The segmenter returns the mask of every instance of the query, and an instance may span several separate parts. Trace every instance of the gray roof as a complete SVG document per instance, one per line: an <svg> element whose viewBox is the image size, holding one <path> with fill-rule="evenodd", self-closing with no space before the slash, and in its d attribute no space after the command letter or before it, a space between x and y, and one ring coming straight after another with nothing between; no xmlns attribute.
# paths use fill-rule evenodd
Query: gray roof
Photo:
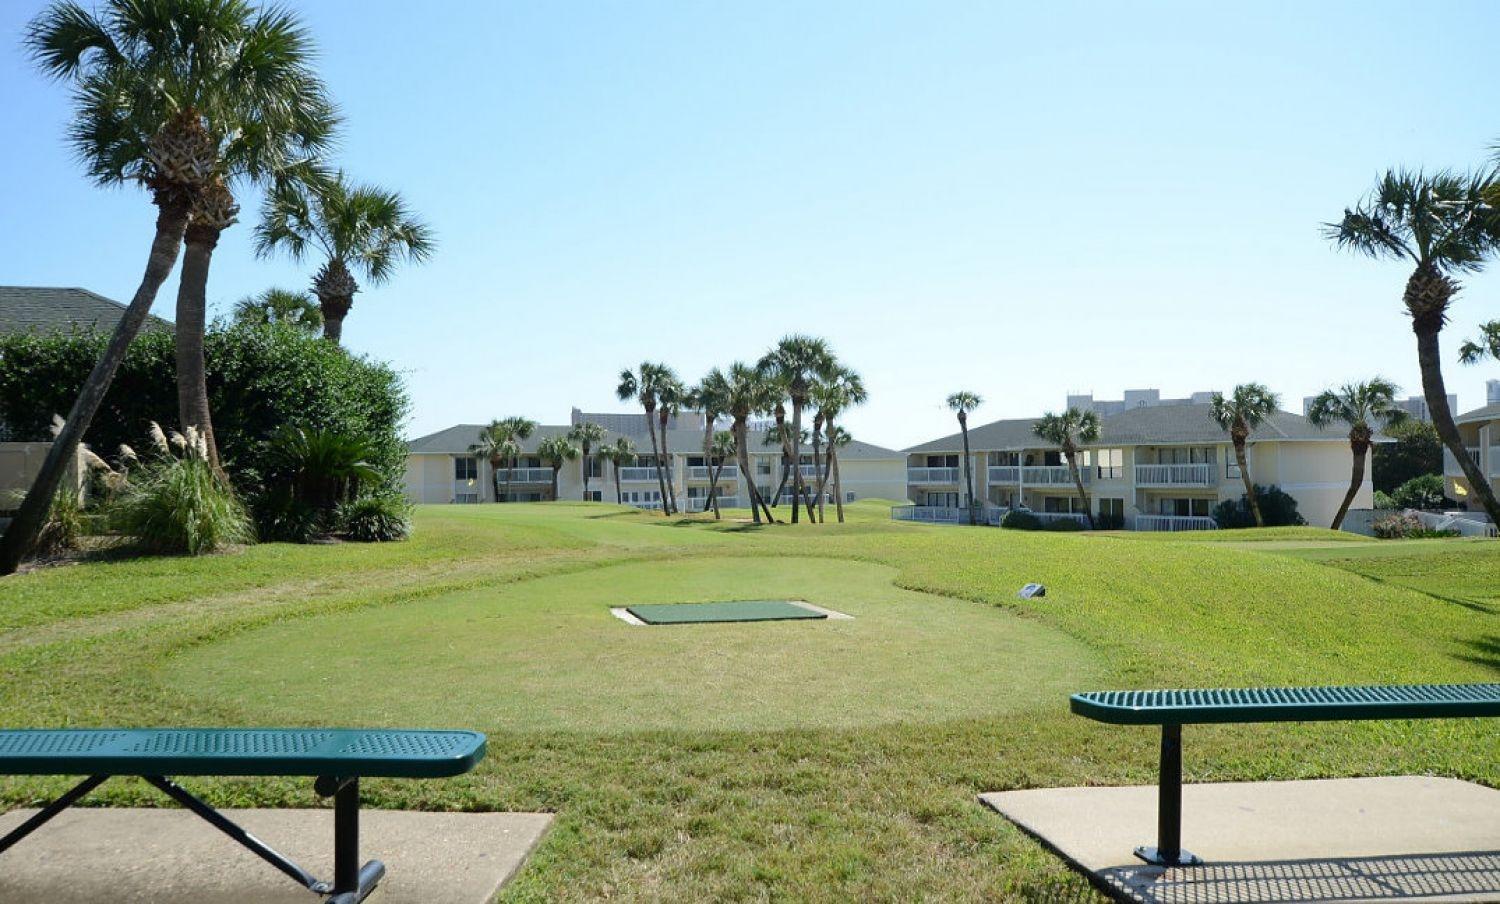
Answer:
<svg viewBox="0 0 1500 904"><path fill-rule="evenodd" d="M1096 447L1196 443L1211 444L1227 441L1227 435L1211 417L1211 405L1193 404L1137 408L1101 418L1101 435ZM1038 419L1015 419L997 421L971 428L969 432L971 450L1015 450L1044 447L1048 445L1034 435L1033 428ZM1251 434L1250 440L1307 441L1345 441L1345 431L1333 428L1324 429L1314 426L1305 417L1279 410ZM906 449L906 453L943 452L961 452L963 447L960 432Z"/></svg>
<svg viewBox="0 0 1500 904"><path fill-rule="evenodd" d="M1485 422L1493 420L1500 420L1500 402L1494 402L1482 407L1463 413L1455 419L1456 423L1462 423Z"/></svg>
<svg viewBox="0 0 1500 904"><path fill-rule="evenodd" d="M472 446L477 444L484 424L461 424L409 441L407 445L409 454L469 454ZM845 460L901 459L904 454L898 451L855 440L840 450L840 457ZM702 453L703 433L698 430L668 430L668 448L671 452L690 455ZM523 453L534 454L541 441L547 437L567 434L572 425L540 425L527 440L520 442ZM609 430L603 444L613 443L618 436L628 436L639 452L650 453L651 441L645 434L621 434ZM751 431L748 438L750 454L764 454L775 449L763 446L763 432Z"/></svg>
<svg viewBox="0 0 1500 904"><path fill-rule="evenodd" d="M73 287L38 287L0 286L0 333L33 331L47 333L96 328L102 331L113 331L127 309L124 304L85 289ZM172 330L171 322L150 315L143 328Z"/></svg>

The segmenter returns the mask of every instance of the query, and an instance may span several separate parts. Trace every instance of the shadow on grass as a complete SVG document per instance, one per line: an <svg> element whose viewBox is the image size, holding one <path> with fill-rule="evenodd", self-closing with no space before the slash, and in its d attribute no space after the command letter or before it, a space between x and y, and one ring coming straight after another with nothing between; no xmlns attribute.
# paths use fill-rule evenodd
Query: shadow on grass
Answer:
<svg viewBox="0 0 1500 904"><path fill-rule="evenodd" d="M1458 657L1467 661L1486 667L1500 674L1500 635L1491 635L1477 640L1465 641L1465 644L1475 650L1474 654Z"/></svg>

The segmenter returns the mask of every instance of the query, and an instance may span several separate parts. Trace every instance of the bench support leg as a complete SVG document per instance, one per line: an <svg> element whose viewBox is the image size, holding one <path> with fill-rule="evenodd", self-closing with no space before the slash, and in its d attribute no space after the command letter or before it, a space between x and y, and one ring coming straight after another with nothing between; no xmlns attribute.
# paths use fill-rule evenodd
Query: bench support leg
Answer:
<svg viewBox="0 0 1500 904"><path fill-rule="evenodd" d="M386 867L380 861L372 860L361 865L359 858L359 816L360 802L359 781L357 777L347 778L320 778L314 788L321 794L334 796L335 814L335 847L334 882L328 904L359 904L369 895L384 876Z"/></svg>
<svg viewBox="0 0 1500 904"><path fill-rule="evenodd" d="M1193 866L1202 864L1201 858L1181 848L1181 725L1164 724L1162 728L1158 799L1158 841L1155 847L1144 846L1136 849L1134 854L1146 863L1159 866Z"/></svg>
<svg viewBox="0 0 1500 904"><path fill-rule="evenodd" d="M107 780L109 776L96 775L88 778L49 804L2 838L0 838L0 852L3 852L27 836Z"/></svg>

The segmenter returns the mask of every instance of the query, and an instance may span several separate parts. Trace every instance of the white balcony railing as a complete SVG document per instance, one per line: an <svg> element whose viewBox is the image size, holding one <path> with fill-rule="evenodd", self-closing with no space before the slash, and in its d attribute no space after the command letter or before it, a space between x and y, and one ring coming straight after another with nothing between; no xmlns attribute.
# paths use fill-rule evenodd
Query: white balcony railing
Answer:
<svg viewBox="0 0 1500 904"><path fill-rule="evenodd" d="M657 481L659 468L655 467L621 467L619 471L621 481L627 482L632 481Z"/></svg>
<svg viewBox="0 0 1500 904"><path fill-rule="evenodd" d="M1018 466L988 466L987 471L987 479L990 484L1012 484L1017 483L1020 470Z"/></svg>
<svg viewBox="0 0 1500 904"><path fill-rule="evenodd" d="M907 472L908 484L939 484L943 485L952 484L956 485L960 479L960 469L944 467L908 467Z"/></svg>
<svg viewBox="0 0 1500 904"><path fill-rule="evenodd" d="M1044 524L1064 520L1072 520L1087 527L1089 518L1083 513L1058 513L1038 512L1034 511L1030 513Z"/></svg>
<svg viewBox="0 0 1500 904"><path fill-rule="evenodd" d="M892 506L891 514L892 520L898 520L932 523L967 524L969 515L965 509L957 507L916 505ZM983 523L983 518L975 518L979 523Z"/></svg>
<svg viewBox="0 0 1500 904"><path fill-rule="evenodd" d="M812 464L803 464L799 466L799 470L804 481L811 479L815 480L823 470L820 466Z"/></svg>
<svg viewBox="0 0 1500 904"><path fill-rule="evenodd" d="M694 480L711 480L715 468L707 466L688 466L687 471L688 478ZM734 479L738 473L738 469L736 465L726 463L720 471L719 476L721 480Z"/></svg>
<svg viewBox="0 0 1500 904"><path fill-rule="evenodd" d="M1218 525L1213 518L1204 516L1151 515L1143 514L1135 516L1134 529L1140 531L1192 531L1217 529Z"/></svg>
<svg viewBox="0 0 1500 904"><path fill-rule="evenodd" d="M708 504L708 497L689 497L685 500L687 512L697 513L709 510ZM737 497L729 497L719 496L718 501L720 509L736 508L740 507Z"/></svg>
<svg viewBox="0 0 1500 904"><path fill-rule="evenodd" d="M1186 486L1203 487L1215 485L1217 481L1217 467L1211 463L1197 463L1195 464L1149 464L1137 465L1135 469L1135 478L1137 485L1175 487Z"/></svg>
<svg viewBox="0 0 1500 904"><path fill-rule="evenodd" d="M550 484L552 479L552 468L541 467L543 468L524 468L500 469L498 473L498 480L502 485L508 482L513 484L522 483L545 483Z"/></svg>
<svg viewBox="0 0 1500 904"><path fill-rule="evenodd" d="M1069 468L1065 466L1027 466L1022 469L1021 479L1024 484L1029 486L1052 485L1073 485L1073 479ZM1090 468L1080 468L1080 473L1084 483L1091 483Z"/></svg>

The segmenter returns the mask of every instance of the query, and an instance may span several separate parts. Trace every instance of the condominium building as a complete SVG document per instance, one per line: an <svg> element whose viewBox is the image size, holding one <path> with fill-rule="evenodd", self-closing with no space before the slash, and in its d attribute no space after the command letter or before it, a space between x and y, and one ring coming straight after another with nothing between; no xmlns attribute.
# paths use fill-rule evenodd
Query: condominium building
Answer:
<svg viewBox="0 0 1500 904"><path fill-rule="evenodd" d="M1210 514L1221 501L1241 498L1245 490L1228 436L1211 417L1207 402L1173 401L1127 407L1101 418L1101 437L1081 452L1080 469L1094 514L1135 530L1209 529L1216 526ZM973 494L995 521L1009 508L1026 508L1045 520L1068 518L1085 521L1084 506L1061 452L1035 436L1036 418L995 421L969 429ZM1345 429L1319 429L1302 416L1280 411L1253 432L1247 449L1247 463L1256 484L1276 485L1297 499L1300 513L1312 524L1329 524L1348 488L1352 462ZM963 435L956 433L907 449L907 495L917 506L896 516L926 520L958 520L964 493ZM1368 470L1353 506L1371 507L1373 494Z"/></svg>
<svg viewBox="0 0 1500 904"><path fill-rule="evenodd" d="M1488 380L1487 385L1487 405L1458 415L1455 419L1461 438L1471 459L1488 479L1493 490L1500 493L1500 380ZM1479 510L1478 503L1472 501L1470 484L1453 455L1444 448L1444 473L1447 495L1467 508Z"/></svg>
<svg viewBox="0 0 1500 904"><path fill-rule="evenodd" d="M541 501L553 499L553 469L536 454L543 439L568 433L572 425L542 425L520 444L523 455L497 469L474 451L484 425L462 424L408 442L405 491L408 498L418 503L475 503L495 501L497 496L507 501ZM695 412L684 412L666 430L668 459L666 477L682 511L703 511L707 502L711 477L717 470L720 507L747 507L750 499L736 461L704 457L703 418ZM626 504L649 509L661 509L661 484L643 414L590 415L574 410L573 419L599 423L608 430L604 444L612 444L621 436L628 438L637 450L636 460L618 469L618 498ZM906 492L905 460L901 452L854 440L838 452L844 502L873 498L902 500ZM594 454L586 464L581 459L564 463L558 473L556 499L614 502L617 498L616 468ZM781 487L782 457L779 445L765 443L765 431L749 433L751 478L767 500ZM800 468L807 486L815 487L818 473L811 449L804 446ZM589 476L587 496L584 489L585 466ZM789 502L790 481L781 496ZM824 494L833 490L830 479Z"/></svg>

